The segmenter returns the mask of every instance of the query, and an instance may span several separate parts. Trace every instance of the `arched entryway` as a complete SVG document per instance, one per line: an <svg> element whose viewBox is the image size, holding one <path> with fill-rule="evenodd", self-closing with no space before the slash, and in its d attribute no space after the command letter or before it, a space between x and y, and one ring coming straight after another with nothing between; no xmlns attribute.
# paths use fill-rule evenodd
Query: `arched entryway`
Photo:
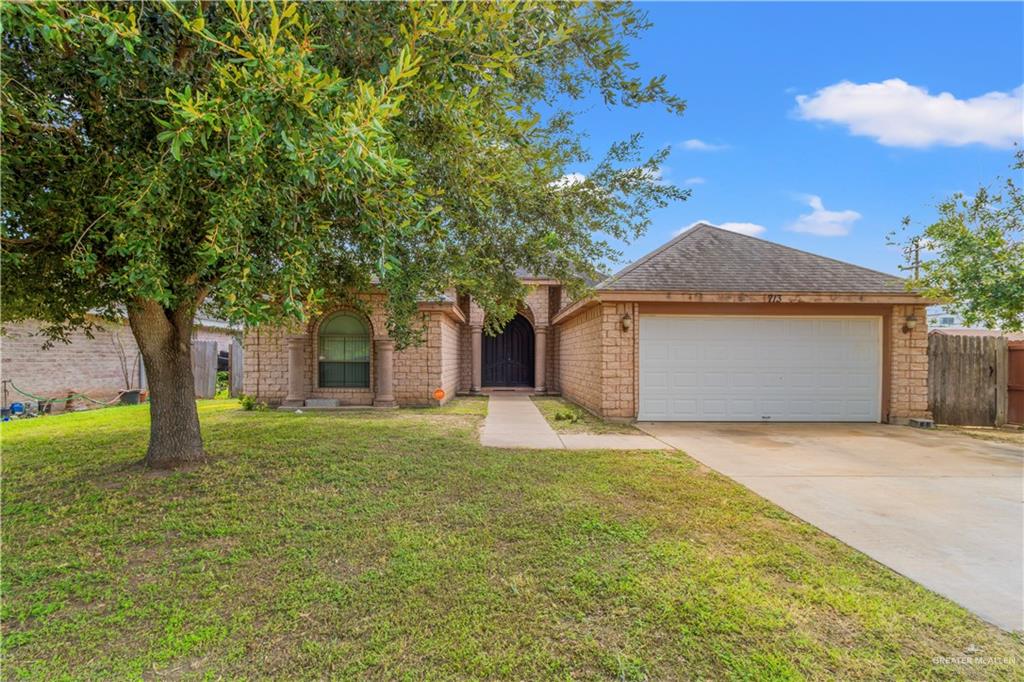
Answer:
<svg viewBox="0 0 1024 682"><path fill-rule="evenodd" d="M534 330L527 319L521 315L516 315L497 336L484 336L482 358L482 386L487 387L534 387L535 355Z"/></svg>

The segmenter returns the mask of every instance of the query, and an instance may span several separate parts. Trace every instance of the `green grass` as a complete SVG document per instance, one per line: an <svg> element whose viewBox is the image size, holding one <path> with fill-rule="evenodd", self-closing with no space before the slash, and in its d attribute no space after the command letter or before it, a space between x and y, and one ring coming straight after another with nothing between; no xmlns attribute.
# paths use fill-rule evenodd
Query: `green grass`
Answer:
<svg viewBox="0 0 1024 682"><path fill-rule="evenodd" d="M942 431L986 441L1019 446L1024 448L1024 426L1008 425L1001 427L965 426L938 424L935 428Z"/></svg>
<svg viewBox="0 0 1024 682"><path fill-rule="evenodd" d="M559 397L549 396L531 396L534 402L542 414L555 431L561 433L621 434L641 435L641 432L630 424L609 422L566 400ZM559 413L573 415L575 420L557 419Z"/></svg>
<svg viewBox="0 0 1024 682"><path fill-rule="evenodd" d="M454 398L442 407L402 408L403 412L428 415L462 415L486 417L488 405L488 396L468 396Z"/></svg>
<svg viewBox="0 0 1024 682"><path fill-rule="evenodd" d="M115 408L3 425L3 658L5 679L467 678L788 680L793 679L1020 679L1021 669L1008 661L970 666L943 664L933 657L961 655L972 644L986 658L1024 660L1021 643L678 453L485 450L475 440L483 401L458 401L443 411L408 410L337 414L239 411L235 402L209 401L199 407L212 464L189 472L153 473L139 468L148 426L147 406Z"/></svg>

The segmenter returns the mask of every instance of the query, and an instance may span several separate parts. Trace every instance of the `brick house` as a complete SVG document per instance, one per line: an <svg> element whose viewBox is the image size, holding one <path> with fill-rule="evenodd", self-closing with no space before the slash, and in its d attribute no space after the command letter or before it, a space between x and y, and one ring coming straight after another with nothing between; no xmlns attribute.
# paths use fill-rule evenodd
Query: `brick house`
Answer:
<svg viewBox="0 0 1024 682"><path fill-rule="evenodd" d="M623 420L770 421L897 421L928 416L926 301L896 277L700 223L596 286L586 300L566 301L558 281L523 274L530 291L516 316L497 337L483 334L483 311L469 298L451 291L443 300L421 304L426 343L398 351L387 335L378 291L362 296L368 316L341 302L299 330L263 328L248 331L245 342L245 391L282 406L439 405L458 394L514 389L558 394L606 418Z"/></svg>

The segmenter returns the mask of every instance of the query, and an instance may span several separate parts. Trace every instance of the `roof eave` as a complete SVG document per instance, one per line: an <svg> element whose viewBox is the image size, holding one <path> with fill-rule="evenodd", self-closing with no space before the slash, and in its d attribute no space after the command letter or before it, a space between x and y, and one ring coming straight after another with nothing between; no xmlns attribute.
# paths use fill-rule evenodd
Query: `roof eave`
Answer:
<svg viewBox="0 0 1024 682"><path fill-rule="evenodd" d="M461 308L455 302L438 301L436 302L420 302L417 309L421 312L439 312L447 315L459 323L464 323L468 320Z"/></svg>
<svg viewBox="0 0 1024 682"><path fill-rule="evenodd" d="M601 302L624 302L735 303L839 303L932 305L935 301L925 298L920 294L908 291L864 292L812 291L691 291L665 290L620 290L596 289L591 297L576 302L556 314L552 320L552 324L560 324L588 308Z"/></svg>

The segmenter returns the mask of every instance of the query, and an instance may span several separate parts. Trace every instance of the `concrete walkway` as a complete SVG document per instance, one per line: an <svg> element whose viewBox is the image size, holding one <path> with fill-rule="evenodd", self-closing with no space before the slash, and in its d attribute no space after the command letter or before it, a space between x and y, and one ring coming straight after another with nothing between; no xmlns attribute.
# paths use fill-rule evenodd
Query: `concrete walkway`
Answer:
<svg viewBox="0 0 1024 682"><path fill-rule="evenodd" d="M543 449L563 449L563 443L527 395L517 394L507 395L491 395L488 401L488 412L480 437L481 444L489 447Z"/></svg>
<svg viewBox="0 0 1024 682"><path fill-rule="evenodd" d="M557 434L552 428L528 395L511 393L507 394L491 394L488 403L488 412L480 437L481 444L488 447L524 449L562 449L579 450L602 449L625 450L672 450L671 446L651 436L645 435L611 434Z"/></svg>

